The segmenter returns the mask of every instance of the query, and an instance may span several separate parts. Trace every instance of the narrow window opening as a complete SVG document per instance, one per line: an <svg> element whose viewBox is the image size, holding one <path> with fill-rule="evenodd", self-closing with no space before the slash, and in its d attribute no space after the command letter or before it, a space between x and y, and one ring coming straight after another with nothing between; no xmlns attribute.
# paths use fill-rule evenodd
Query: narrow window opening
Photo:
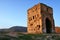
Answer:
<svg viewBox="0 0 60 40"><path fill-rule="evenodd" d="M33 18L34 20L34 15Z"/></svg>
<svg viewBox="0 0 60 40"><path fill-rule="evenodd" d="M39 31L40 28L40 25L37 25Z"/></svg>

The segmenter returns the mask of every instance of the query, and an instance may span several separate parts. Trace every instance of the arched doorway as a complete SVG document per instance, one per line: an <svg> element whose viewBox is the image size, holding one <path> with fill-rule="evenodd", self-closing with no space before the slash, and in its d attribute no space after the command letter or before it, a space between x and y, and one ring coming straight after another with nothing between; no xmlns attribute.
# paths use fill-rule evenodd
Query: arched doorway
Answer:
<svg viewBox="0 0 60 40"><path fill-rule="evenodd" d="M46 33L51 33L52 31L52 26L51 22L47 17L46 20Z"/></svg>

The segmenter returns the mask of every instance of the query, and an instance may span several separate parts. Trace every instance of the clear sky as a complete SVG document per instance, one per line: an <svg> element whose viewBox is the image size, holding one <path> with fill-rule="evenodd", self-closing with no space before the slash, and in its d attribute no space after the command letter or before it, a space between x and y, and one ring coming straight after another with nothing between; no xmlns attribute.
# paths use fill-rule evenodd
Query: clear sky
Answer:
<svg viewBox="0 0 60 40"><path fill-rule="evenodd" d="M60 1L58 0L0 0L0 29L3 28L9 28L13 26L23 26L27 27L27 10L32 7L36 4L40 3L38 2L43 3L47 5L52 7L53 8L53 12L54 16L53 14L55 21L55 26L60 26Z"/></svg>

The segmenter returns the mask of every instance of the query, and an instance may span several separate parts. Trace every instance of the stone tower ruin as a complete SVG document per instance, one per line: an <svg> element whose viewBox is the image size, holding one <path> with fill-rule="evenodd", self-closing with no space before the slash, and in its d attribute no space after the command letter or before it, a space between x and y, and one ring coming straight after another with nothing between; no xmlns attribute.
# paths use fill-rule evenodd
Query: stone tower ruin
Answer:
<svg viewBox="0 0 60 40"><path fill-rule="evenodd" d="M40 3L36 5L29 9L28 10L27 12L29 13L27 14L28 20L27 25L28 23L27 27L28 25L27 29L28 33L36 34L45 33L51 33L55 32L55 28L53 16L53 9L50 7L42 3Z"/></svg>

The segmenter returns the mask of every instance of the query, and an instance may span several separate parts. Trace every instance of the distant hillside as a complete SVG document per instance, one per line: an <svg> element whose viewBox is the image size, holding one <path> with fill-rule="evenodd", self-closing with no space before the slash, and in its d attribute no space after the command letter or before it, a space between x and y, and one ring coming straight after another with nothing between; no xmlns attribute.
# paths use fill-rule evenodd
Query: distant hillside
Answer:
<svg viewBox="0 0 60 40"><path fill-rule="evenodd" d="M27 27L19 26L14 26L8 29L0 29L0 32L27 32Z"/></svg>
<svg viewBox="0 0 60 40"><path fill-rule="evenodd" d="M0 32L9 32L9 29L0 29Z"/></svg>
<svg viewBox="0 0 60 40"><path fill-rule="evenodd" d="M15 32L27 32L27 27L19 26L14 26L8 29L12 31Z"/></svg>

